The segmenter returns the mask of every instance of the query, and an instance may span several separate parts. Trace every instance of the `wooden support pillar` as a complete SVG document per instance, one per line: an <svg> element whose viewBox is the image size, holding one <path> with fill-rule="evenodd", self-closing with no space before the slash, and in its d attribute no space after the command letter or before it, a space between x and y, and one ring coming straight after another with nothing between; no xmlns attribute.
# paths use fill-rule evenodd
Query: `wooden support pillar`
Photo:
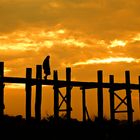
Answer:
<svg viewBox="0 0 140 140"><path fill-rule="evenodd" d="M4 62L0 62L0 117L3 117L4 113L4 107L5 109L4 104L4 84L3 80L4 76Z"/></svg>
<svg viewBox="0 0 140 140"><path fill-rule="evenodd" d="M71 119L71 88L70 84L71 78L71 68L66 68L66 80L67 84L66 89L66 100L67 98L66 107L67 113L66 113L68 121L69 120Z"/></svg>
<svg viewBox="0 0 140 140"><path fill-rule="evenodd" d="M37 65L36 68L36 77L37 81L36 86L36 95L35 110L35 117L37 121L40 121L41 119L41 107L42 93L42 82L41 84L42 76L42 69L41 65Z"/></svg>
<svg viewBox="0 0 140 140"><path fill-rule="evenodd" d="M29 121L31 120L31 98L32 86L31 82L32 74L32 69L30 68L26 68L26 80L27 78L26 87L26 120Z"/></svg>
<svg viewBox="0 0 140 140"><path fill-rule="evenodd" d="M129 71L125 71L125 75L126 85L126 90L127 104L127 109L128 113L127 111L128 115L128 122L131 123L132 123L133 119L133 115L132 104L131 95L130 82L130 72Z"/></svg>
<svg viewBox="0 0 140 140"><path fill-rule="evenodd" d="M115 116L114 103L114 88L113 90L114 82L114 76L112 75L111 74L109 78L110 80L110 86L111 86L109 91L110 93L110 117L113 122L115 120Z"/></svg>
<svg viewBox="0 0 140 140"><path fill-rule="evenodd" d="M138 77L139 85L139 110L140 108L140 76Z"/></svg>
<svg viewBox="0 0 140 140"><path fill-rule="evenodd" d="M82 103L83 117L83 122L87 121L86 120L86 101L85 88L81 88L82 90Z"/></svg>
<svg viewBox="0 0 140 140"><path fill-rule="evenodd" d="M103 76L102 72L103 73L100 69L98 72L97 70L98 82L97 95L98 93L97 97L98 95L98 116L99 120L103 120L103 89L102 86L103 78L102 74Z"/></svg>
<svg viewBox="0 0 140 140"><path fill-rule="evenodd" d="M53 86L54 92L54 117L55 121L57 121L59 117L59 96L58 83L58 75L57 71L54 71L53 80L54 78L54 88Z"/></svg>

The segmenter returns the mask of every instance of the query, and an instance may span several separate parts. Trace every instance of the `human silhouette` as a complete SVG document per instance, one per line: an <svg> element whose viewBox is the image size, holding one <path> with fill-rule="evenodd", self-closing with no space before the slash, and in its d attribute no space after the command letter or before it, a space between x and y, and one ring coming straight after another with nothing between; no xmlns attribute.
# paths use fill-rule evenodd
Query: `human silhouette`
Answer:
<svg viewBox="0 0 140 140"><path fill-rule="evenodd" d="M44 59L43 63L43 67L44 73L45 74L44 79L47 79L47 76L51 74L50 71L50 56L49 55Z"/></svg>

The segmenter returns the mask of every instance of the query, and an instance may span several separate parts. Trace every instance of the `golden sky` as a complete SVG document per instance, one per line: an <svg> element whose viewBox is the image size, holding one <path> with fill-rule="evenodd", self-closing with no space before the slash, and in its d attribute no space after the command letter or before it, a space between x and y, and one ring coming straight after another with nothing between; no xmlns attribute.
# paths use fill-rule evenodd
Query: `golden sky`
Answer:
<svg viewBox="0 0 140 140"><path fill-rule="evenodd" d="M137 83L140 72L140 15L139 17L140 9L140 0L64 0L0 0L0 61L5 61L5 76L16 76L25 77L25 69L29 67L33 68L33 73L35 73L35 66L38 64L42 64L43 59L49 54L51 56L50 60L51 64L51 71L58 69L60 79L65 79L65 69L68 65L72 67L72 80L85 81L96 81L97 79L96 73L98 69L104 70L104 81L108 81L108 74L114 74L117 82L124 82L124 70L131 70L131 81ZM7 92L6 99L8 106L11 102L10 99L14 99L10 97L15 95L7 94L13 91L16 92L18 91L23 92L23 86L11 85L7 85ZM5 112L15 112L11 105ZM16 95L17 99L20 95ZM51 74L50 79L53 78ZM43 109L45 111L50 109ZM135 98L136 102L137 98ZM92 101L90 101L91 105Z"/></svg>

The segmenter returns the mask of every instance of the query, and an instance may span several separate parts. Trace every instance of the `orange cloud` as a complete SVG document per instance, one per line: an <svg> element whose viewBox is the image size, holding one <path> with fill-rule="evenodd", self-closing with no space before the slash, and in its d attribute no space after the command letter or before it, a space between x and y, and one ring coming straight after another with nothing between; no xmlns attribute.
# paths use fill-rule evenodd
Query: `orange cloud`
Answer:
<svg viewBox="0 0 140 140"><path fill-rule="evenodd" d="M84 62L78 62L73 64L73 66L83 65L96 64L106 64L113 63L124 62L129 63L134 62L138 63L140 60L140 59L138 59L127 57L116 57L112 58L114 57L108 57L110 58L100 59L98 58L94 59L90 59Z"/></svg>
<svg viewBox="0 0 140 140"><path fill-rule="evenodd" d="M112 41L111 40L109 47L115 47L119 46L123 47L126 46L127 42L128 41L118 40L117 39Z"/></svg>

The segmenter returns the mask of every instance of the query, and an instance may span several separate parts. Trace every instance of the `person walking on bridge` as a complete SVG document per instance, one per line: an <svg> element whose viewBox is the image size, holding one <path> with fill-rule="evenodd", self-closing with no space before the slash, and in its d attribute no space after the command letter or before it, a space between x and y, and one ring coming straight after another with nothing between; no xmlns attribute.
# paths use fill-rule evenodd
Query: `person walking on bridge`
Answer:
<svg viewBox="0 0 140 140"><path fill-rule="evenodd" d="M49 76L51 74L50 69L50 56L49 55L44 59L43 63L43 67L44 73L45 74L44 79L47 80L47 76Z"/></svg>

